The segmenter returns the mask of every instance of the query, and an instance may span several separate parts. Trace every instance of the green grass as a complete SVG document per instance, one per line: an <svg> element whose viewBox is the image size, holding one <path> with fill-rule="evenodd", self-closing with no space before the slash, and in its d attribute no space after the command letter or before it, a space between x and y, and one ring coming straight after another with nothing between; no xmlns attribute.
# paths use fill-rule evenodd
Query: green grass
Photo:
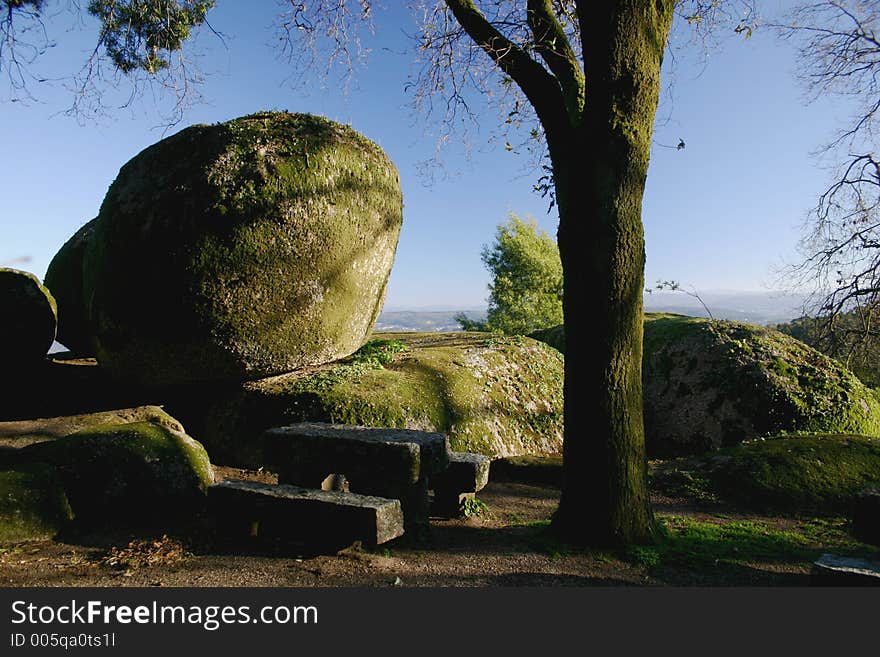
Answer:
<svg viewBox="0 0 880 657"><path fill-rule="evenodd" d="M550 532L550 519L511 523L512 526L529 528L528 544L536 552L555 560L574 554L586 553L602 563L609 563L622 560L644 568L649 571L661 567L699 571L714 571L718 568L769 564L807 567L824 552L877 559L876 548L857 541L848 532L848 521L841 517L805 518L781 522L778 527L772 520L729 519L722 517L705 520L673 515L659 517L659 538L654 545L636 545L617 550L592 550L571 545L559 539Z"/></svg>
<svg viewBox="0 0 880 657"><path fill-rule="evenodd" d="M661 537L657 544L649 546L631 546L624 551L624 556L628 561L651 569L661 565L700 568L760 563L769 564L809 564L824 552L830 551L863 556L872 554L874 549L853 539L846 531L847 522L841 518L813 518L798 521L785 529L771 526L765 522L748 520L708 521L676 516L667 516L660 520Z"/></svg>
<svg viewBox="0 0 880 657"><path fill-rule="evenodd" d="M360 363L373 365L384 366L391 364L394 360L397 354L407 351L409 348L405 343L399 340L394 340L374 339L369 341L350 357L350 362L356 364Z"/></svg>

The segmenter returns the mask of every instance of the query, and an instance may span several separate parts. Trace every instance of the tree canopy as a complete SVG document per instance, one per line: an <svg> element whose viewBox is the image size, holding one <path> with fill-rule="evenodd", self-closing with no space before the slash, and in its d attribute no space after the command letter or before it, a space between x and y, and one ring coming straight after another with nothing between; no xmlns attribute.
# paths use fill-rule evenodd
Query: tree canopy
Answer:
<svg viewBox="0 0 880 657"><path fill-rule="evenodd" d="M508 222L497 226L494 244L484 247L481 258L492 276L487 320L482 328L511 335L525 335L537 330L563 323L562 300L562 266L557 245L549 235L540 229L534 220L523 220L511 212Z"/></svg>

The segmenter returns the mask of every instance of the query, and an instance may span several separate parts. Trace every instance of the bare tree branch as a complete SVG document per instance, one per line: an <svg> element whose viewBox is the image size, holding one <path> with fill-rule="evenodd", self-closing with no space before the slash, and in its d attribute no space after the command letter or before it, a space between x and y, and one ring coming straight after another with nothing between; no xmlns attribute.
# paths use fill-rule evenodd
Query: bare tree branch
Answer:
<svg viewBox="0 0 880 657"><path fill-rule="evenodd" d="M38 57L51 47L52 43L47 34L42 18L44 0L0 0L0 73L5 73L8 83L9 98L14 101L32 98L28 90L28 82L41 82L41 78L32 71L31 67Z"/></svg>
<svg viewBox="0 0 880 657"><path fill-rule="evenodd" d="M214 5L214 0L92 0L83 8L78 0L66 0L66 9L76 16L87 14L99 19L101 27L97 42L90 56L76 73L56 80L72 91L72 105L64 112L83 122L101 116L107 111L108 91L122 92L122 100L118 101L119 94L109 94L114 104L126 107L147 93L157 100L157 107L163 107L171 97L171 109L163 118L167 126L178 123L188 107L200 100L199 89L203 78L188 47L194 30L207 22L207 13ZM54 44L49 38L43 20L45 0L0 0L0 72L4 69L10 82L10 99L33 98L29 83L47 81L32 70L39 56ZM222 42L222 35L210 29Z"/></svg>
<svg viewBox="0 0 880 657"><path fill-rule="evenodd" d="M858 333L865 342L876 339L880 307L880 161L874 151L877 120L880 115L880 36L880 3L851 0L822 0L796 7L783 23L774 25L781 35L797 45L800 65L798 74L807 91L809 101L832 94L852 99L856 110L849 122L819 151L826 155L839 157L841 162L830 185L820 196L809 218L808 231L799 247L804 260L786 271L786 276L798 286L813 289L804 312L816 316L813 340L838 356L844 343L851 354L856 347Z"/></svg>

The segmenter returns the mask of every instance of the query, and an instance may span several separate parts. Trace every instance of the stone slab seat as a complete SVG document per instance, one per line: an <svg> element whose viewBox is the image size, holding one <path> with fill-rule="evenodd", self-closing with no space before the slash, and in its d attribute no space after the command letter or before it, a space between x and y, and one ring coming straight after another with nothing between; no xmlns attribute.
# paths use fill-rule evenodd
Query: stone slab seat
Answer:
<svg viewBox="0 0 880 657"><path fill-rule="evenodd" d="M812 566L810 584L820 586L880 586L880 563L858 558L839 556L825 553Z"/></svg>
<svg viewBox="0 0 880 657"><path fill-rule="evenodd" d="M266 460L289 479L313 475L316 481L310 482L317 487L329 473L342 473L352 483L361 479L361 486L370 485L375 481L380 486L385 482L396 484L415 484L422 476L430 476L446 469L448 462L448 443L446 435L412 430L319 423L299 423L267 430L265 434Z"/></svg>
<svg viewBox="0 0 880 657"><path fill-rule="evenodd" d="M382 544L404 534L402 510L399 500L343 492L308 489L290 485L276 485L244 480L227 479L208 488L209 516L220 533L239 538L250 536L260 538L287 539L312 545L343 547L359 541L371 546Z"/></svg>
<svg viewBox="0 0 880 657"><path fill-rule="evenodd" d="M450 452L448 456L449 464L445 470L432 476L430 480L430 485L434 492L433 512L438 515L449 516L455 516L460 515L462 504L468 499L474 498L476 493L488 484L491 459L487 456L473 453L461 452Z"/></svg>
<svg viewBox="0 0 880 657"><path fill-rule="evenodd" d="M352 492L400 499L408 531L418 525L426 525L428 514L428 478L445 470L448 465L448 440L444 434L402 429L381 428L321 423L300 423L271 429L264 433L265 461L277 470L280 483L319 488L330 473L344 475Z"/></svg>

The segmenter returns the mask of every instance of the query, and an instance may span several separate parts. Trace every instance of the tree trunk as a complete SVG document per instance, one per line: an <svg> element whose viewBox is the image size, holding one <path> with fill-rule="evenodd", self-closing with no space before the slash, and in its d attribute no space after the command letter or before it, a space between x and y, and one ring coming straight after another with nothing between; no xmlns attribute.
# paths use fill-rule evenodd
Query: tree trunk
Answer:
<svg viewBox="0 0 880 657"><path fill-rule="evenodd" d="M671 22L673 2L623 0L592 5L583 39L587 95L582 123L565 131L547 131L560 217L558 240L564 270L565 360L564 482L560 504L552 526L567 539L592 546L650 542L656 534L648 497L642 399L642 341L643 337L644 241L641 211L654 120L659 94L662 57Z"/></svg>

